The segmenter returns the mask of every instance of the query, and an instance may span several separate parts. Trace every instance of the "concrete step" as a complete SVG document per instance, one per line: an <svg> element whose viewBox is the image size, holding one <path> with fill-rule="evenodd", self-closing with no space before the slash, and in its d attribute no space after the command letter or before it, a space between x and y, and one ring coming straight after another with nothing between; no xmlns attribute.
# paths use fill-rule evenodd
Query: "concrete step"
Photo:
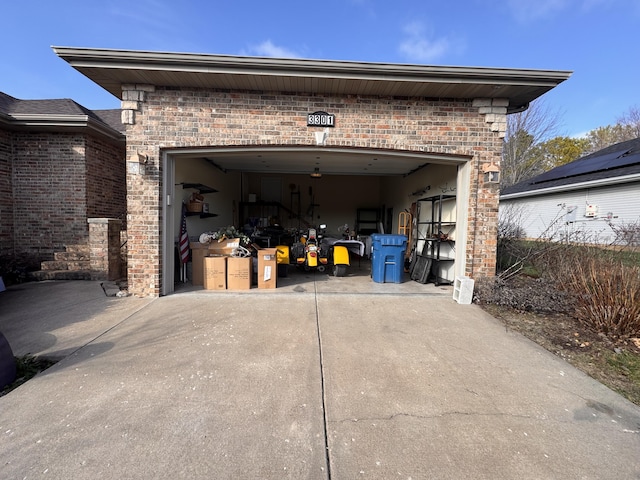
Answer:
<svg viewBox="0 0 640 480"><path fill-rule="evenodd" d="M86 260L82 261L57 261L45 261L41 262L41 271L59 271L66 270L71 271L90 270L90 261Z"/></svg>
<svg viewBox="0 0 640 480"><path fill-rule="evenodd" d="M65 251L69 253L78 253L86 255L88 257L90 254L90 249L89 245L85 244L78 244L74 245L66 245L65 247Z"/></svg>
<svg viewBox="0 0 640 480"><path fill-rule="evenodd" d="M54 261L90 261L90 256L89 252L69 251L62 252L54 252Z"/></svg>
<svg viewBox="0 0 640 480"><path fill-rule="evenodd" d="M34 281L57 280L91 280L91 273L87 270L39 270L41 271L31 272L28 275L29 279Z"/></svg>

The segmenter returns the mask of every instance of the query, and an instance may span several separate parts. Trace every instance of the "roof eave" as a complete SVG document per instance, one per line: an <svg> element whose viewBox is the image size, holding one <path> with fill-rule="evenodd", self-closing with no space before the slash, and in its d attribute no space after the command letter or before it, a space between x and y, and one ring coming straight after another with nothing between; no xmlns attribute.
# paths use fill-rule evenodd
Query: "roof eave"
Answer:
<svg viewBox="0 0 640 480"><path fill-rule="evenodd" d="M126 138L124 134L103 123L92 118L86 115L42 114L18 114L7 116L4 123L16 129L42 129L58 131L70 130L75 131L88 129L100 135L119 142L125 142Z"/></svg>
<svg viewBox="0 0 640 480"><path fill-rule="evenodd" d="M581 190L587 188L602 187L640 181L640 173L634 174L609 178L576 183L532 190L503 195L500 195L500 201L540 196L570 191Z"/></svg>
<svg viewBox="0 0 640 480"><path fill-rule="evenodd" d="M477 67L442 66L346 61L237 56L206 54L82 48L53 46L54 52L73 66L80 65L90 66L109 65L113 68L150 67L168 70L219 73L228 72L254 74L278 74L294 72L333 77L363 78L385 80L392 77L396 80L403 77L411 79L419 78L447 82L454 80L475 82L479 80L495 82L522 82L528 85L532 82L539 82L556 84L569 78L571 71Z"/></svg>
<svg viewBox="0 0 640 480"><path fill-rule="evenodd" d="M255 76L259 90L260 78L309 79L339 83L345 94L357 94L380 85L405 84L408 93L417 85L469 85L469 91L478 86L491 87L491 98L500 98L500 87L510 87L528 91L512 108L519 108L569 78L572 72L568 71L475 67L441 66L344 61L236 56L184 53L66 47L54 46L53 51L77 70L116 96L121 95L113 81L118 77L122 84L131 83L126 76L133 78L132 71L161 73L174 72L184 75L206 75L212 78L222 76ZM360 82L358 91L348 91L351 82ZM122 75L114 75L113 71L123 71ZM463 98L477 98L471 94Z"/></svg>

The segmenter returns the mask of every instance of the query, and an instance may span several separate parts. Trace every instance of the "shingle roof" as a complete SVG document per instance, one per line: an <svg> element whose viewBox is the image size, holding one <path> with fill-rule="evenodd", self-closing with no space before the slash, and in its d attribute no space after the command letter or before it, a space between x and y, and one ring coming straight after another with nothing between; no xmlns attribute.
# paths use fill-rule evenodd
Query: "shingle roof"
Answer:
<svg viewBox="0 0 640 480"><path fill-rule="evenodd" d="M532 193L539 190L609 179L631 175L640 174L640 137L610 146L562 166L557 167L549 171L537 176L501 190L500 196L524 193Z"/></svg>
<svg viewBox="0 0 640 480"><path fill-rule="evenodd" d="M62 115L69 115L86 116L95 121L101 122L119 133L124 133L124 127L120 121L120 109L110 110L90 110L70 99L21 100L0 92L0 114L14 118L27 115L48 116L54 117Z"/></svg>
<svg viewBox="0 0 640 480"><path fill-rule="evenodd" d="M125 135L126 129L125 125L122 123L121 110L119 109L110 109L106 110L94 110L93 113L97 115L104 123L108 125L115 130L116 130Z"/></svg>
<svg viewBox="0 0 640 480"><path fill-rule="evenodd" d="M2 92L0 92L0 114L4 114L7 115L13 103L17 101L18 100Z"/></svg>

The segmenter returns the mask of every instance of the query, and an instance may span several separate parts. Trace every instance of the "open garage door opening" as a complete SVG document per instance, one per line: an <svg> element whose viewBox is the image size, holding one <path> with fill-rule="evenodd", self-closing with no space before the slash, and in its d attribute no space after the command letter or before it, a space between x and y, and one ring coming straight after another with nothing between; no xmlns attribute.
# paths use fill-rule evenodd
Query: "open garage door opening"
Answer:
<svg viewBox="0 0 640 480"><path fill-rule="evenodd" d="M285 245L287 249L288 260L278 259L277 273L281 279L311 270L327 275L371 275L372 234L406 235L407 241L403 269L406 273L403 278L410 281L409 266L416 255L431 248L424 240L442 230L442 226L428 225L433 218L433 200L441 196L454 200L444 207L453 210L448 213L446 232L449 247L446 254L449 260L464 254L466 247L464 235L466 219L455 215L459 185L468 183L467 158L444 155L373 150L298 147L274 148L219 148L164 151L164 195L167 200L163 213L165 228L163 255L166 275L163 284L163 295L177 290L213 288L207 279L203 257L229 254L224 239L241 238L240 245L248 248L255 258L259 248L266 250ZM327 246L324 250L319 248L317 263L307 265L299 243L308 241L310 235ZM462 262L447 261L442 280L452 279L463 267ZM254 264L252 288L257 288L257 270ZM347 250L334 250L344 245ZM185 248L185 227L188 240Z"/></svg>

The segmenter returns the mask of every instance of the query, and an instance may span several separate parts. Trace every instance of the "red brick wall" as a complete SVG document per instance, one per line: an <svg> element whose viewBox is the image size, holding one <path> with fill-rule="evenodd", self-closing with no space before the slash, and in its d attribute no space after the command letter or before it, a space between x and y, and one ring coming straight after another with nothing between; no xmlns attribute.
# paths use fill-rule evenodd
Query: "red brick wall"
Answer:
<svg viewBox="0 0 640 480"><path fill-rule="evenodd" d="M13 205L11 179L12 178L11 157L12 147L11 136L8 131L0 130L0 258L14 255L13 254Z"/></svg>
<svg viewBox="0 0 640 480"><path fill-rule="evenodd" d="M101 141L80 133L52 133L18 132L13 135L12 187L14 208L13 237L15 253L25 265L36 268L41 261L53 259L53 252L64 250L65 245L87 243L88 233L87 216L120 216L125 208L124 146L111 146Z"/></svg>
<svg viewBox="0 0 640 480"><path fill-rule="evenodd" d="M502 141L500 132L494 129L473 101L412 98L348 96L338 97L269 93L155 88L146 86L123 86L123 106L130 123L127 127L127 157L142 151L151 155L144 176L127 172L128 204L129 289L132 293L143 296L159 294L162 277L161 258L161 215L160 204L162 175L160 157L162 148L219 146L302 145L315 146L314 130L306 126L306 113L321 110L336 114L336 125L328 139L326 146L379 148L406 151L444 153L471 156L472 176L469 211L470 219L467 235L473 257L467 260L465 270L472 276L493 275L495 270L495 252L488 243L496 229L498 193L495 188L484 186L478 179L478 167L492 161L499 165Z"/></svg>
<svg viewBox="0 0 640 480"><path fill-rule="evenodd" d="M86 224L84 138L79 134L36 133L21 132L14 135L13 180L14 203L15 207L14 226L15 253L27 264L35 267L40 260L51 259L54 251L63 250L65 244L82 243L86 238L88 229Z"/></svg>
<svg viewBox="0 0 640 480"><path fill-rule="evenodd" d="M125 160L125 146L109 143L95 137L88 137L86 141L86 166L87 218L116 218L126 222L126 183Z"/></svg>

